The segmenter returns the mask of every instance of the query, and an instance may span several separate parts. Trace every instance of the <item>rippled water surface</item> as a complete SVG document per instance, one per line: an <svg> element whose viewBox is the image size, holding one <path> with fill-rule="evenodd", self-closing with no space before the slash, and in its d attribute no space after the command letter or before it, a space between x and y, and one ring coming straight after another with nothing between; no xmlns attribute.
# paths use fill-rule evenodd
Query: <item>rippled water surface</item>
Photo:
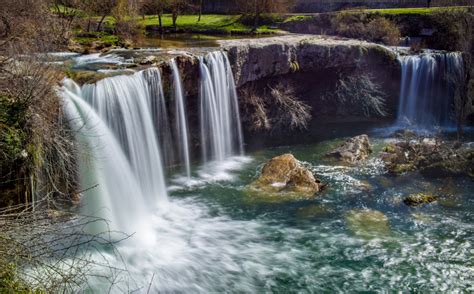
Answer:
<svg viewBox="0 0 474 294"><path fill-rule="evenodd" d="M119 245L123 261L113 256L103 255L114 265L127 268L129 275L116 285L115 291L135 290L158 292L268 292L287 293L296 292L397 290L431 292L474 291L474 199L472 195L474 184L470 179L446 179L430 180L416 174L395 177L386 174L376 155L387 139L376 139L373 156L363 165L351 167L324 159L323 155L341 141L333 140L313 145L273 148L230 160L226 164L195 168L193 181L185 183L176 175L170 181L170 204L159 211L149 221L153 229L146 238L147 242L138 242L133 238ZM263 163L272 157L290 151L330 187L312 200L283 199L276 201L245 194L245 186L256 178ZM418 192L429 192L447 196L432 204L410 209L402 202L405 196ZM354 211L359 212L369 209L383 213L385 221L368 223L355 217ZM90 281L92 291L101 291L104 284L100 277Z"/></svg>

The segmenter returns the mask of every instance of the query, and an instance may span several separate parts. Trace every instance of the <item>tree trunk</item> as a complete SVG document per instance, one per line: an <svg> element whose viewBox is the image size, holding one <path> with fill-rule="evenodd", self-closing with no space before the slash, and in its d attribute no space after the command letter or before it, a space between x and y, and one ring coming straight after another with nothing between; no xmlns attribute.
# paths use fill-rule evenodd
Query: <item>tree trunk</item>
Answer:
<svg viewBox="0 0 474 294"><path fill-rule="evenodd" d="M91 19L89 18L88 17L87 31L88 32L90 32L91 23Z"/></svg>
<svg viewBox="0 0 474 294"><path fill-rule="evenodd" d="M173 26L175 31L177 31L177 24L178 12L177 10L173 10L172 15L172 20Z"/></svg>
<svg viewBox="0 0 474 294"><path fill-rule="evenodd" d="M162 13L162 11L158 13L158 15L159 29L160 33L163 33L162 17L162 15L163 11Z"/></svg>
<svg viewBox="0 0 474 294"><path fill-rule="evenodd" d="M253 30L256 31L258 29L259 23L260 11L260 7L258 1L260 0L254 0L255 6L255 13L254 22L254 26Z"/></svg>
<svg viewBox="0 0 474 294"><path fill-rule="evenodd" d="M199 11L198 22L202 21L201 20L202 13L203 7L203 0L200 0L199 7Z"/></svg>
<svg viewBox="0 0 474 294"><path fill-rule="evenodd" d="M106 15L103 15L101 19L98 24L97 29L96 31L99 32L101 28L101 26L103 22L106 17Z"/></svg>

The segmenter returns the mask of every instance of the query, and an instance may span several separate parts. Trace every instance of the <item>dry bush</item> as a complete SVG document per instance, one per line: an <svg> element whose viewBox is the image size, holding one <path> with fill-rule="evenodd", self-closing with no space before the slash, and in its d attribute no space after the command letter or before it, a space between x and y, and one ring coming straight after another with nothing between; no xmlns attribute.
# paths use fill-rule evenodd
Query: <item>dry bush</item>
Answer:
<svg viewBox="0 0 474 294"><path fill-rule="evenodd" d="M366 14L350 12L339 12L332 20L332 28L335 34L350 38L362 39L374 42L379 42L388 45L396 45L399 43L401 34L397 25L393 22L385 17L379 16L373 19L369 19Z"/></svg>
<svg viewBox="0 0 474 294"><path fill-rule="evenodd" d="M239 96L243 98L244 112L249 114L243 117L250 117L250 123L252 130L270 130L274 131L288 128L293 129L302 128L306 128L308 123L311 119L311 107L297 98L293 87L287 83L278 82L273 86L269 86L263 89L258 88L255 84L248 85L240 90Z"/></svg>
<svg viewBox="0 0 474 294"><path fill-rule="evenodd" d="M47 207L40 207L46 202L39 202L35 210L22 205L0 210L0 270L0 293L73 293L84 287L92 273L91 269L99 267L106 275L112 277L118 272L126 272L126 270L110 266L105 258L101 258L101 252L105 249L115 255L119 255L114 244L129 237L121 233L113 232L107 229L108 225L106 221L97 217L81 216L70 213L44 209ZM104 231L97 233L90 233L92 226L106 227ZM113 281L109 281L112 286Z"/></svg>
<svg viewBox="0 0 474 294"><path fill-rule="evenodd" d="M401 34L399 29L397 25L393 22L383 17L377 17L368 23L366 28L367 32L367 36L369 40L376 42L380 42L384 44L389 45L395 46L400 42Z"/></svg>
<svg viewBox="0 0 474 294"><path fill-rule="evenodd" d="M268 118L266 106L264 101L261 96L257 94L255 87L248 86L243 89L242 88L239 96L245 98L244 103L244 111L249 114L250 119L250 123L251 129L256 130L268 130L271 128L270 119Z"/></svg>
<svg viewBox="0 0 474 294"><path fill-rule="evenodd" d="M474 113L474 80L472 76L472 70L469 72L471 60L466 60L465 68L469 70L463 70L459 73L450 73L447 78L453 90L454 94L453 101L454 115L454 119L456 123L457 127L458 138L461 139L464 135L464 127L467 121L468 117Z"/></svg>
<svg viewBox="0 0 474 294"><path fill-rule="evenodd" d="M385 108L385 99L386 95L379 84L374 79L370 74L366 73L355 72L355 73L342 77L341 77L337 83L335 91L323 97L327 100L335 100L338 112L343 115L362 115L366 117L377 116L385 116L388 114Z"/></svg>
<svg viewBox="0 0 474 294"><path fill-rule="evenodd" d="M331 23L333 31L337 34L345 37L352 38L360 38L366 34L366 28L364 23L366 22L366 15L357 13L343 11L343 12L338 13L331 19Z"/></svg>
<svg viewBox="0 0 474 294"><path fill-rule="evenodd" d="M62 49L67 42L69 31L69 21L51 12L50 1L6 0L7 4L0 7L0 18L3 24L0 45L0 183L1 192L0 206L22 203L29 204L40 198L70 197L77 187L77 179L75 161L75 147L67 127L61 121L62 102L53 89L62 78L63 74L55 71L44 63L46 57L43 53Z"/></svg>
<svg viewBox="0 0 474 294"><path fill-rule="evenodd" d="M311 107L306 104L298 99L295 95L294 89L290 86L279 83L275 87L271 88L271 95L274 99L278 107L278 112L273 121L274 126L277 128L288 126L290 129L301 128L306 128L308 123L311 118Z"/></svg>

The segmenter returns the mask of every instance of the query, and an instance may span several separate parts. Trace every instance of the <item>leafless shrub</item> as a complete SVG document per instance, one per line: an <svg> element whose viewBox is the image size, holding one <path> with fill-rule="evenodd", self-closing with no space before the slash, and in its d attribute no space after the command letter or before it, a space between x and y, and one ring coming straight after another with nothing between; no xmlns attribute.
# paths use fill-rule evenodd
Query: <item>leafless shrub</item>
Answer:
<svg viewBox="0 0 474 294"><path fill-rule="evenodd" d="M311 118L311 107L298 99L295 94L294 89L290 84L279 82L273 86L269 86L262 89L257 87L255 84L245 86L243 89L240 89L240 95L243 99L244 110L248 115L253 130L280 130L284 128L288 128L292 129L299 128L306 128L308 122Z"/></svg>
<svg viewBox="0 0 474 294"><path fill-rule="evenodd" d="M388 19L383 17L377 17L369 22L366 27L368 39L375 42L380 42L384 44L394 46L399 44L401 36L400 30L396 24Z"/></svg>
<svg viewBox="0 0 474 294"><path fill-rule="evenodd" d="M366 117L377 116L385 116L388 114L385 108L385 100L386 94L382 91L381 87L370 74L357 72L350 75L340 78L336 85L336 89L334 92L327 95L326 99L335 99L337 104L338 112L344 114L362 115Z"/></svg>
<svg viewBox="0 0 474 294"><path fill-rule="evenodd" d="M292 129L299 128L306 128L308 122L311 118L311 107L301 101L295 96L293 87L285 86L281 83L278 83L275 87L271 88L271 94L275 101L278 106L278 114L274 117L273 122L274 126L278 128L279 127L288 126Z"/></svg>
<svg viewBox="0 0 474 294"><path fill-rule="evenodd" d="M397 45L399 42L401 34L397 24L387 18L380 16L372 19L363 13L357 13L346 11L335 14L332 20L332 28L335 33L342 36L350 38L362 39L374 42L380 42L389 45Z"/></svg>
<svg viewBox="0 0 474 294"><path fill-rule="evenodd" d="M91 233L90 227L99 225L108 228L107 222L100 218L85 216L79 216L72 213L46 209L45 202L39 202L35 210L23 205L11 207L0 211L0 263L1 290L8 292L35 292L57 293L76 292L84 286L92 274L91 268L100 268L105 275L113 277L115 272L126 272L125 269L113 267L108 263L106 257L102 258L101 252L106 249L113 254L119 255L114 244L129 237L122 233L113 232L107 229L99 233Z"/></svg>
<svg viewBox="0 0 474 294"><path fill-rule="evenodd" d="M253 87L245 87L241 92L240 96L245 98L245 112L249 113L251 129L256 130L267 130L271 128L270 119L268 118L266 106L264 101L261 96L256 93L256 89Z"/></svg>
<svg viewBox="0 0 474 294"><path fill-rule="evenodd" d="M471 61L466 59L466 64L465 68L468 70L463 70L460 72L454 72L448 73L447 79L450 85L452 86L454 94L453 100L454 116L457 126L458 140L464 135L464 126L468 117L474 113L474 78L470 75L473 73L469 71Z"/></svg>

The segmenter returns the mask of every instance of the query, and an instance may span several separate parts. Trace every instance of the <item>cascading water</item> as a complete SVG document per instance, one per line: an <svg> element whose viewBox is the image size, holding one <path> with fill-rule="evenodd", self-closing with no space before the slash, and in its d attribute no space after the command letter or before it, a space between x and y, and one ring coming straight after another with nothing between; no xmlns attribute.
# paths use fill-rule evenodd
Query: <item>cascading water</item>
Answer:
<svg viewBox="0 0 474 294"><path fill-rule="evenodd" d="M231 156L243 154L243 143L237 96L232 72L226 53L218 51L208 54L205 59L201 57L200 62L201 83L200 90L201 141L204 162L211 161L222 161Z"/></svg>
<svg viewBox="0 0 474 294"><path fill-rule="evenodd" d="M86 193L86 208L90 213L92 209L98 213L91 213L111 220L113 228L128 232L136 231L141 225L136 225L140 220L144 220L144 215L156 208L158 203L168 202L161 157L152 117L153 110L152 105L151 87L146 77L151 73L144 71L130 76L119 76L105 79L98 82L94 85L86 85L81 88L71 80L66 80L62 89L67 117L76 131L80 140L86 148L85 153L90 153L90 157L82 161L82 184L84 188L95 187ZM87 166L89 160L92 166Z"/></svg>
<svg viewBox="0 0 474 294"><path fill-rule="evenodd" d="M169 116L163 91L161 76L160 71L156 68L151 68L144 72L145 77L149 86L149 93L151 100L151 107L153 116L153 120L157 136L160 143L160 149L162 152L162 157L167 167L168 167L174 164L174 149L173 145L171 125L169 120Z"/></svg>
<svg viewBox="0 0 474 294"><path fill-rule="evenodd" d="M180 156L181 162L184 167L187 178L191 177L190 157L189 142L189 132L186 109L186 104L184 100L183 91L180 75L175 59L171 59L171 65L173 80L173 85L175 104L176 132L176 137L178 141L178 145L180 150Z"/></svg>
<svg viewBox="0 0 474 294"><path fill-rule="evenodd" d="M463 59L461 53L425 53L427 54L404 56L399 56L399 60L402 72L401 77L400 100L398 119L399 124L404 124L408 121L411 124L422 127L426 127L439 126L444 127L449 126L453 94L451 85L453 79L458 79L463 73Z"/></svg>

